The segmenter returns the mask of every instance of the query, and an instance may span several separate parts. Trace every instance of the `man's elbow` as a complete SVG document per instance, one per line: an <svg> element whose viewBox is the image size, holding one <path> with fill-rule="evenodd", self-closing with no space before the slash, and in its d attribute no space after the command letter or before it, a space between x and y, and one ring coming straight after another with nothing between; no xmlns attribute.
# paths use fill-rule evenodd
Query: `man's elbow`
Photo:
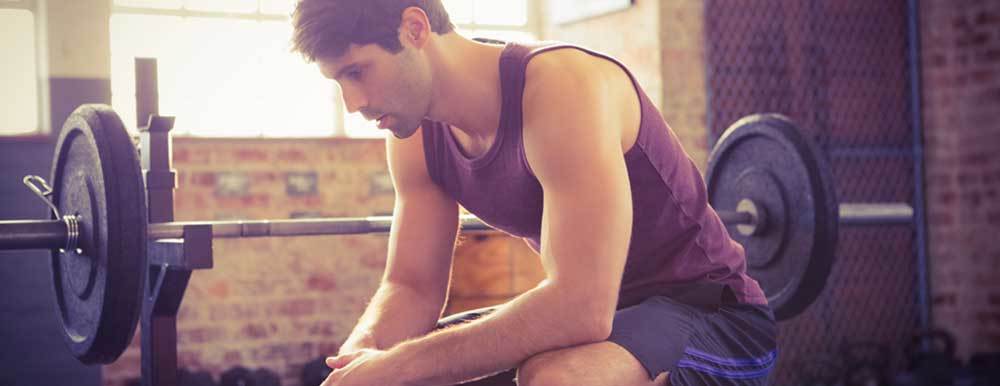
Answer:
<svg viewBox="0 0 1000 386"><path fill-rule="evenodd" d="M575 330L579 343L593 343L605 341L608 339L612 331L614 315L614 306L608 306L599 302L591 301L586 304L574 309L569 310L569 313L574 320Z"/></svg>
<svg viewBox="0 0 1000 386"><path fill-rule="evenodd" d="M594 343L606 341L610 336L612 331L613 317L606 317L602 315L597 315L590 317L586 322L581 323L580 338L584 343Z"/></svg>
<svg viewBox="0 0 1000 386"><path fill-rule="evenodd" d="M611 334L616 306L617 296L607 296L607 291L597 291L593 287L583 288L570 288L551 282L551 289L558 300L551 304L558 306L552 310L562 311L556 313L561 320L557 322L560 330L571 335L574 344L594 343L607 340Z"/></svg>

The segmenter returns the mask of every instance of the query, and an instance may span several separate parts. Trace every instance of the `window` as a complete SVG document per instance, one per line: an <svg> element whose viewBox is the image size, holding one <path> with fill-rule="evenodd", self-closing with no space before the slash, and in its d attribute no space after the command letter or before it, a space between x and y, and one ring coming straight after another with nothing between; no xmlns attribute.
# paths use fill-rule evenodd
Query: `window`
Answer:
<svg viewBox="0 0 1000 386"><path fill-rule="evenodd" d="M201 136L224 136L309 137L339 135L382 138L385 134L358 114L347 114L335 82L323 78L314 64L304 63L299 56L289 52L291 28L288 18L296 0L115 0L111 23L112 79L112 103L129 126L135 125L134 57L154 57L158 59L160 114L177 116L174 133ZM452 14L461 34L508 40L532 39L527 0L444 0L445 5Z"/></svg>
<svg viewBox="0 0 1000 386"><path fill-rule="evenodd" d="M136 124L134 57L157 57L160 114L177 116L175 133L202 136L236 136L303 137L332 135L335 129L335 83L322 77L314 65L307 64L288 50L292 30L287 18L292 1L222 0L118 0L111 19L112 103L128 125Z"/></svg>
<svg viewBox="0 0 1000 386"><path fill-rule="evenodd" d="M35 133L39 132L40 103L39 98L39 83L37 66L35 24L34 14L30 10L31 4L20 1L0 1L0 24L5 32L0 33L0 52L4 52L4 59L0 61L0 82L3 86L0 90L0 135L14 135Z"/></svg>

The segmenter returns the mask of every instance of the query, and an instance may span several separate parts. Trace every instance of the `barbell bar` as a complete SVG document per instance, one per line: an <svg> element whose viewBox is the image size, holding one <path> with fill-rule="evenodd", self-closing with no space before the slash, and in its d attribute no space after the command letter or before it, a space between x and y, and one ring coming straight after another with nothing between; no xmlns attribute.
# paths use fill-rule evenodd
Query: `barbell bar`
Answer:
<svg viewBox="0 0 1000 386"><path fill-rule="evenodd" d="M157 223L149 224L147 228L148 239L155 240L183 238L184 227L194 225L211 225L213 238L293 237L298 236L369 234L387 232L391 229L392 216L371 216L364 217L321 218L276 220L214 221L200 221ZM37 249L74 249L77 244L69 244L68 235L69 224L78 220L22 220L0 221L0 250ZM460 215L460 222L462 231L487 231L493 229L474 216L470 215Z"/></svg>
<svg viewBox="0 0 1000 386"><path fill-rule="evenodd" d="M202 221L155 223L149 224L147 228L148 239L154 240L182 238L184 227L192 225L211 225L213 238L293 237L298 236L370 234L390 232L392 216L369 216L301 219L220 221ZM70 230L78 220L69 215L62 219L42 220L14 220L0 221L0 250L45 249L55 250L76 248L75 237L70 237ZM854 225L904 224L913 220L913 209L905 203L871 204L845 203L839 205L841 224ZM747 225L756 227L763 226L760 214L747 211L717 211L720 218L726 225ZM494 229L473 215L460 215L461 230L466 231L488 231Z"/></svg>

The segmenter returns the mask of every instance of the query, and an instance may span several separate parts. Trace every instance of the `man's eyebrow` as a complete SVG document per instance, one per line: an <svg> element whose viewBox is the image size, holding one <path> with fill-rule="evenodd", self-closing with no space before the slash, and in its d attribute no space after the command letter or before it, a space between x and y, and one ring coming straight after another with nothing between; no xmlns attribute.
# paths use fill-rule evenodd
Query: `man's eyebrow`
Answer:
<svg viewBox="0 0 1000 386"><path fill-rule="evenodd" d="M355 69L359 67L361 65L357 63L352 63L337 71L335 75L334 74L334 79L340 79L345 73Z"/></svg>

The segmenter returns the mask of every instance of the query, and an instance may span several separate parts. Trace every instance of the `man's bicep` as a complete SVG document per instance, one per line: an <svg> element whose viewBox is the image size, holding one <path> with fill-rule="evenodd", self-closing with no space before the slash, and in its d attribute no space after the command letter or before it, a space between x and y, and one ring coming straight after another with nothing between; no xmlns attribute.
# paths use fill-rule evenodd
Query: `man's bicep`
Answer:
<svg viewBox="0 0 1000 386"><path fill-rule="evenodd" d="M525 123L524 132L526 157L545 192L542 231L542 255L547 261L553 282L600 299L598 306L610 314L615 303L631 234L632 212L631 191L621 143L621 131L612 129L626 124L622 112L627 106L605 95L603 84L590 84L585 74L569 71L552 75L545 87L536 87L532 97L536 104L525 107ZM573 98L567 98L565 92L556 90L572 90Z"/></svg>

